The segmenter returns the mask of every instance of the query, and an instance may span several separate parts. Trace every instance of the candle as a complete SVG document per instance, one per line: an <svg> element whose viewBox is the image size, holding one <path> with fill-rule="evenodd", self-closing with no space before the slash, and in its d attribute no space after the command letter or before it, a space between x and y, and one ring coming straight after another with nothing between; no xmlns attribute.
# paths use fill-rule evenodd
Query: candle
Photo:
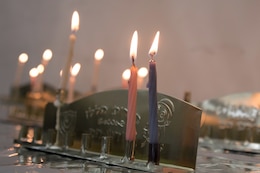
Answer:
<svg viewBox="0 0 260 173"><path fill-rule="evenodd" d="M137 55L137 51L138 37L137 31L135 31L132 37L130 51L130 57L132 61L132 65L130 69L131 74L130 77L129 81L128 98L128 107L127 116L126 135L126 140L129 141L134 141L136 137L136 106L137 88L137 72L138 70L136 66L135 65L135 60Z"/></svg>
<svg viewBox="0 0 260 173"><path fill-rule="evenodd" d="M43 64L39 64L37 67L38 75L38 82L36 83L36 87L37 89L36 90L41 92L43 90L42 81L42 76L45 69Z"/></svg>
<svg viewBox="0 0 260 173"><path fill-rule="evenodd" d="M49 61L51 60L52 56L52 51L50 49L46 49L43 54L42 59L42 64L45 68L47 66Z"/></svg>
<svg viewBox="0 0 260 173"><path fill-rule="evenodd" d="M77 63L72 67L71 72L69 83L68 98L67 102L69 103L73 101L74 99L74 90L76 78L77 74L78 74L81 67L82 66L78 63Z"/></svg>
<svg viewBox="0 0 260 173"><path fill-rule="evenodd" d="M148 72L147 68L145 67L143 67L139 69L138 72L138 85L137 83L138 88L142 88L144 78L147 76Z"/></svg>
<svg viewBox="0 0 260 173"><path fill-rule="evenodd" d="M158 30L155 37L152 45L149 52L150 58L151 58L149 62L149 79L148 83L149 93L149 150L148 161L153 163L155 164L159 164L159 152L158 133L158 124L157 109L158 111L157 102L157 80L156 67L156 63L154 59L155 54L156 55L158 48L159 35L159 31Z"/></svg>
<svg viewBox="0 0 260 173"><path fill-rule="evenodd" d="M130 78L131 73L130 70L131 69L127 69L123 71L122 76L122 88L128 88L128 82Z"/></svg>
<svg viewBox="0 0 260 173"><path fill-rule="evenodd" d="M19 55L18 60L18 64L15 77L14 85L15 89L17 89L18 90L20 85L21 77L24 65L28 60L28 55L25 53L23 53Z"/></svg>
<svg viewBox="0 0 260 173"><path fill-rule="evenodd" d="M29 72L30 79L31 91L36 92L37 90L36 85L37 87L37 80L38 72L37 68L32 68Z"/></svg>
<svg viewBox="0 0 260 173"><path fill-rule="evenodd" d="M40 65L39 64L37 68L39 72L38 79L38 85L39 91L42 91L43 89L43 73L45 69L52 57L52 51L50 49L46 49L43 54L42 57L42 61Z"/></svg>
<svg viewBox="0 0 260 173"><path fill-rule="evenodd" d="M94 69L93 78L91 90L92 92L96 92L97 91L97 87L99 74L99 69L100 63L104 56L104 51L101 49L97 49L99 50L96 50L95 54Z"/></svg>
<svg viewBox="0 0 260 173"><path fill-rule="evenodd" d="M79 28L79 15L77 11L74 11L73 15L72 16L71 28L72 32L70 36L70 44L69 53L65 67L63 71L62 80L61 89L66 89L69 75L69 73L71 65L74 52L74 46L76 38L75 33Z"/></svg>

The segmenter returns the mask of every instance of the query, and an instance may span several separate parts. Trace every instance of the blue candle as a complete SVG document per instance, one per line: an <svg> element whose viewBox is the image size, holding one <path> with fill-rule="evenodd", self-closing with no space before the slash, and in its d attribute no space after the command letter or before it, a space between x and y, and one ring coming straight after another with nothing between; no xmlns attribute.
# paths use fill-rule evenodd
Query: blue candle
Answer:
<svg viewBox="0 0 260 173"><path fill-rule="evenodd" d="M149 142L152 143L158 143L158 128L157 107L157 80L156 67L156 63L152 58L149 63L149 81L148 85L149 91Z"/></svg>
<svg viewBox="0 0 260 173"><path fill-rule="evenodd" d="M157 101L157 82L156 63L153 57L157 54L159 35L159 31L158 31L155 37L152 45L150 49L149 54L151 58L149 62L149 79L147 87L149 88L149 144L148 159L148 163L153 163L151 164L159 165L160 155L160 147L158 139L158 121L157 112L158 108Z"/></svg>
<svg viewBox="0 0 260 173"><path fill-rule="evenodd" d="M149 54L151 58L149 62L149 79L148 83L149 93L149 139L150 143L158 143L158 129L157 106L157 80L156 67L156 63L154 59L155 54L156 55L158 48L159 36L160 32L158 30L157 32L151 47L149 51Z"/></svg>

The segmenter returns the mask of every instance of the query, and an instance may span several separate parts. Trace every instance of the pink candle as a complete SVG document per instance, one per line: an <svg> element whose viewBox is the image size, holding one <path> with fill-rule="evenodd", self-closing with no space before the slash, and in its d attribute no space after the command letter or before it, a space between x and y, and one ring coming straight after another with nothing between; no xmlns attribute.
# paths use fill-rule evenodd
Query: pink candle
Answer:
<svg viewBox="0 0 260 173"><path fill-rule="evenodd" d="M130 52L130 57L132 61L132 65L130 69L131 74L130 77L129 81L128 98L128 109L127 116L126 135L126 140L129 141L134 141L136 137L136 106L137 88L137 74L138 70L136 66L135 65L134 61L136 57L137 53L137 49L138 39L137 31L135 31L132 38Z"/></svg>

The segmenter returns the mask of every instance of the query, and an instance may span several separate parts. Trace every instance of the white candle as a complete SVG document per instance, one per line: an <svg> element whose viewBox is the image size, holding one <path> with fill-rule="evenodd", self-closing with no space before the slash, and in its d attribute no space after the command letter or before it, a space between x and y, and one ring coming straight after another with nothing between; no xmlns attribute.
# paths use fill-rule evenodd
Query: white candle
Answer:
<svg viewBox="0 0 260 173"><path fill-rule="evenodd" d="M71 72L69 83L68 98L67 102L69 103L73 101L74 99L74 92L76 77L78 74L81 67L82 66L78 63L77 63L72 67Z"/></svg>
<svg viewBox="0 0 260 173"><path fill-rule="evenodd" d="M147 68L145 67L143 67L139 69L138 72L138 84L137 85L139 89L142 88L143 84L143 81L146 76L147 76L148 72Z"/></svg>
<svg viewBox="0 0 260 173"><path fill-rule="evenodd" d="M128 82L130 78L131 73L130 70L131 69L127 69L123 71L125 72L122 73L122 88L124 88L124 89L128 88Z"/></svg>
<svg viewBox="0 0 260 173"><path fill-rule="evenodd" d="M23 71L24 65L28 60L28 55L25 53L23 53L19 55L18 60L18 64L15 77L14 86L17 90L20 86L21 78L21 76Z"/></svg>
<svg viewBox="0 0 260 173"><path fill-rule="evenodd" d="M95 59L94 64L94 71L93 75L92 84L91 90L92 92L96 92L97 90L98 83L99 73L99 69L100 63L104 56L104 51L101 49L97 49L99 50L96 50L94 58Z"/></svg>
<svg viewBox="0 0 260 173"><path fill-rule="evenodd" d="M77 11L74 11L73 15L72 16L71 28L72 32L70 36L70 44L69 53L65 67L63 71L62 80L61 89L67 90L66 89L68 81L69 73L71 65L74 52L74 46L76 38L75 33L79 28L79 15Z"/></svg>
<svg viewBox="0 0 260 173"><path fill-rule="evenodd" d="M37 82L36 83L36 87L37 89L36 90L40 92L43 90L42 81L43 73L45 69L43 64L39 64L37 67L38 73Z"/></svg>
<svg viewBox="0 0 260 173"><path fill-rule="evenodd" d="M42 64L45 68L47 66L49 62L52 58L52 51L50 49L46 49L43 54L42 59Z"/></svg>
<svg viewBox="0 0 260 173"><path fill-rule="evenodd" d="M37 77L39 73L38 72L37 68L32 68L29 72L30 79L31 91L33 92L37 92Z"/></svg>

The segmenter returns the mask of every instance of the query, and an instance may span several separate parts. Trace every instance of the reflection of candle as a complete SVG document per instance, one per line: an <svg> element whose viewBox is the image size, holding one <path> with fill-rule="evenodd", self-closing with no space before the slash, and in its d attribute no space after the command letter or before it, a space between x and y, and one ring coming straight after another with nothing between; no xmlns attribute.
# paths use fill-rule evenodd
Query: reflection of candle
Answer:
<svg viewBox="0 0 260 173"><path fill-rule="evenodd" d="M130 78L131 73L130 70L131 69L127 69L123 71L125 72L122 73L122 88L128 88L128 82Z"/></svg>
<svg viewBox="0 0 260 173"><path fill-rule="evenodd" d="M26 53L22 53L22 55L21 53L18 59L18 64L17 68L16 73L14 84L15 88L18 89L20 85L21 77L24 65L28 60L28 55Z"/></svg>
<svg viewBox="0 0 260 173"><path fill-rule="evenodd" d="M158 124L157 109L158 111L157 102L157 84L156 63L154 59L155 54L156 55L158 48L159 35L159 31L158 30L155 37L152 45L150 49L149 54L151 58L149 62L149 79L148 83L149 93L149 153L148 160L156 164L159 164L159 152L158 133Z"/></svg>
<svg viewBox="0 0 260 173"><path fill-rule="evenodd" d="M66 89L69 75L69 73L71 65L74 52L74 46L76 38L75 34L74 34L79 28L79 15L77 11L74 11L73 15L72 16L71 28L72 32L70 36L70 46L69 53L65 67L63 71L62 80L61 89Z"/></svg>
<svg viewBox="0 0 260 173"><path fill-rule="evenodd" d="M102 49L98 49L95 53L95 57L94 68L93 78L91 90L92 92L96 92L97 91L97 87L99 74L99 67L100 63L103 58L104 54L104 51Z"/></svg>
<svg viewBox="0 0 260 173"><path fill-rule="evenodd" d="M143 83L143 79L147 76L148 72L147 68L145 67L143 67L139 69L138 72L138 88L142 88Z"/></svg>
<svg viewBox="0 0 260 173"><path fill-rule="evenodd" d="M129 81L128 98L128 108L127 117L126 136L126 140L129 141L134 141L136 137L136 106L137 88L137 72L138 70L134 62L136 58L137 54L137 52L138 36L137 31L135 31L132 38L131 42L130 53L130 57L132 61L132 65L130 69L131 73Z"/></svg>
<svg viewBox="0 0 260 173"><path fill-rule="evenodd" d="M37 90L37 80L38 72L37 68L33 68L29 71L30 81L31 87L31 91L36 92Z"/></svg>
<svg viewBox="0 0 260 173"><path fill-rule="evenodd" d="M69 103L73 101L74 99L74 93L75 83L76 77L81 67L82 66L78 63L77 63L72 67L71 72L69 83L68 98L67 102Z"/></svg>

